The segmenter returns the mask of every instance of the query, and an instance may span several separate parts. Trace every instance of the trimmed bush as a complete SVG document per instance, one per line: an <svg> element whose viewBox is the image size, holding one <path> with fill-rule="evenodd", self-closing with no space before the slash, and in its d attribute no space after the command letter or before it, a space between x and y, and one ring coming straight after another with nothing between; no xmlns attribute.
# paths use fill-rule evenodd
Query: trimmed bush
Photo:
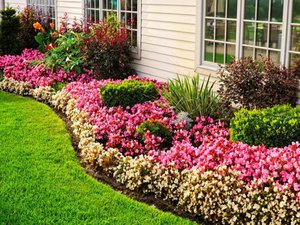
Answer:
<svg viewBox="0 0 300 225"><path fill-rule="evenodd" d="M163 145L168 146L170 146L172 142L172 131L167 128L164 124L158 121L154 121L150 120L149 121L145 121L138 126L137 131L137 132L144 141L146 138L146 132L149 131L151 135L157 136L160 137L164 139L163 144Z"/></svg>
<svg viewBox="0 0 300 225"><path fill-rule="evenodd" d="M20 30L20 22L15 9L8 7L5 9L0 11L1 16L0 31L0 55L12 54L13 55L19 54L21 51L20 46L20 42L18 38Z"/></svg>
<svg viewBox="0 0 300 225"><path fill-rule="evenodd" d="M235 117L231 121L231 125L230 132L232 141L240 141L246 143L250 145L258 145L263 144L268 147L282 147L286 146L294 141L300 141L300 108L298 107L293 108L292 106L288 105L277 105L271 108L267 108L260 110L251 110L243 109L235 113Z"/></svg>
<svg viewBox="0 0 300 225"><path fill-rule="evenodd" d="M142 103L155 100L159 96L158 91L154 83L150 82L146 82L140 81L133 79L129 79L117 84L110 83L105 86L101 89L101 93L102 99L106 107L122 106L125 107L129 106L131 107L138 103Z"/></svg>
<svg viewBox="0 0 300 225"><path fill-rule="evenodd" d="M67 84L68 83L60 82L56 82L52 87L55 91L56 92L61 91Z"/></svg>

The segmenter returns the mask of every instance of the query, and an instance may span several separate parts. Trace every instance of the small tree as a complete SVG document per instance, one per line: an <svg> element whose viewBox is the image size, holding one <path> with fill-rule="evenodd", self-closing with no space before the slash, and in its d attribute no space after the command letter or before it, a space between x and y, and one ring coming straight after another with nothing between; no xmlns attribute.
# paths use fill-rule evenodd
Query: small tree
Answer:
<svg viewBox="0 0 300 225"><path fill-rule="evenodd" d="M20 28L20 23L19 18L16 13L16 10L10 7L8 7L5 9L0 11L1 18L0 29L0 55L13 54L11 55L19 54L21 51L19 37L18 39Z"/></svg>

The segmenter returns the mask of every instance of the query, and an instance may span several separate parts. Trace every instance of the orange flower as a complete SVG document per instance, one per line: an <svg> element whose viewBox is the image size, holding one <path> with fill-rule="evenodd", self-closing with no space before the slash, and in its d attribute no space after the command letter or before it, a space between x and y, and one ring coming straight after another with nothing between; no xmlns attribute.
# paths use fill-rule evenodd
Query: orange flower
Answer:
<svg viewBox="0 0 300 225"><path fill-rule="evenodd" d="M41 24L38 22L37 22L33 24L33 27L37 30L41 30L42 28Z"/></svg>
<svg viewBox="0 0 300 225"><path fill-rule="evenodd" d="M54 32L53 31L52 36L56 38L57 37L60 35L56 32Z"/></svg>
<svg viewBox="0 0 300 225"><path fill-rule="evenodd" d="M53 29L54 29L55 26L54 23L50 23L50 28Z"/></svg>

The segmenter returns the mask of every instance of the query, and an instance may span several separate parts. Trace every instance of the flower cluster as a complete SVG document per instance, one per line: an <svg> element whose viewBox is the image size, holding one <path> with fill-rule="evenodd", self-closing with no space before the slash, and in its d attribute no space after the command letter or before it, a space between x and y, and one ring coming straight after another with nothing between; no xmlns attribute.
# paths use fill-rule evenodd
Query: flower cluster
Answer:
<svg viewBox="0 0 300 225"><path fill-rule="evenodd" d="M57 82L71 82L77 80L82 82L86 82L91 80L91 72L86 70L84 74L78 74L74 72L65 73L67 72L60 70L53 72L50 70L45 68L44 64L36 65L31 65L31 61L36 60L40 60L45 56L36 50L25 49L22 54L23 55L17 56L12 56L8 55L0 57L0 69L4 69L5 77L7 78L11 78L17 81L28 82L33 86L31 87L50 86Z"/></svg>

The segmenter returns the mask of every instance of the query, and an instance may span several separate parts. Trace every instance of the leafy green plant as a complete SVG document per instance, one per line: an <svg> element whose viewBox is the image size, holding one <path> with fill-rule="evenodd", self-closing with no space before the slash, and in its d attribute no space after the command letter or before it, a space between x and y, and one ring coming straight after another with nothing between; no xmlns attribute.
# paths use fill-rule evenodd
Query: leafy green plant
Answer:
<svg viewBox="0 0 300 225"><path fill-rule="evenodd" d="M286 68L274 64L271 59L266 58L262 58L262 60L255 60L250 57L246 57L236 61L233 61L229 64L221 68L220 73L220 88L218 92L221 101L226 105L230 105L235 104L235 107L240 108L245 108L249 109L269 107L278 104L288 104L295 105L297 100L296 96L298 83L294 74L289 72Z"/></svg>
<svg viewBox="0 0 300 225"><path fill-rule="evenodd" d="M39 22L37 22L33 24L34 29L39 32L37 34L35 37L36 42L39 44L38 48L41 52L45 52L57 46L57 44L55 43L58 37L58 33L55 29L55 27L54 23L45 24L43 25Z"/></svg>
<svg viewBox="0 0 300 225"><path fill-rule="evenodd" d="M60 82L56 82L52 87L55 91L56 92L61 91L67 84L68 83Z"/></svg>
<svg viewBox="0 0 300 225"><path fill-rule="evenodd" d="M135 72L131 67L130 63L132 62L131 49L130 34L122 23L118 22L117 17L112 15L106 19L96 24L89 26L89 31L87 36L85 39L86 57L97 79L122 79L126 78L130 75L136 74Z"/></svg>
<svg viewBox="0 0 300 225"><path fill-rule="evenodd" d="M4 55L9 54L13 55L21 53L20 42L18 38L18 37L20 29L20 23L19 18L16 13L16 10L10 7L8 7L3 10L0 11L1 18L0 29L0 55Z"/></svg>
<svg viewBox="0 0 300 225"><path fill-rule="evenodd" d="M167 128L164 124L158 121L148 120L149 121L145 121L138 126L137 131L137 132L142 139L143 141L145 138L145 133L149 130L151 134L155 136L158 136L164 139L164 140L163 144L166 146L170 145L172 142L172 131Z"/></svg>
<svg viewBox="0 0 300 225"><path fill-rule="evenodd" d="M155 100L159 96L158 91L154 83L150 82L139 81L134 79L127 79L120 83L116 84L110 83L105 86L101 89L101 96L104 103L107 107L120 106L127 107L127 106L131 107L138 103L142 103Z"/></svg>
<svg viewBox="0 0 300 225"><path fill-rule="evenodd" d="M190 118L194 119L201 116L210 116L214 118L219 117L219 110L218 99L217 95L213 92L213 87L215 83L210 84L210 77L202 82L201 83L199 74L195 74L191 79L187 77L180 79L178 75L177 79L174 79L169 82L169 88L165 88L163 94L165 98L166 98L170 105L174 107L176 112L178 113L182 111L188 113Z"/></svg>
<svg viewBox="0 0 300 225"><path fill-rule="evenodd" d="M0 72L0 82L4 80L4 73L1 69Z"/></svg>
<svg viewBox="0 0 300 225"><path fill-rule="evenodd" d="M242 109L235 113L235 117L231 120L230 129L231 140L235 141L239 141L253 145L258 145L263 144L268 147L281 147L286 146L294 141L300 141L300 107L293 107L289 105L275 105L277 106L267 108L260 110L256 109L252 110Z"/></svg>
<svg viewBox="0 0 300 225"><path fill-rule="evenodd" d="M60 69L61 68L67 72L74 71L81 73L83 68L85 68L87 62L84 56L82 49L84 43L83 41L84 33L77 33L70 31L59 37L56 42L57 47L53 48L48 51L46 56L43 61L44 61L46 67L52 70Z"/></svg>

